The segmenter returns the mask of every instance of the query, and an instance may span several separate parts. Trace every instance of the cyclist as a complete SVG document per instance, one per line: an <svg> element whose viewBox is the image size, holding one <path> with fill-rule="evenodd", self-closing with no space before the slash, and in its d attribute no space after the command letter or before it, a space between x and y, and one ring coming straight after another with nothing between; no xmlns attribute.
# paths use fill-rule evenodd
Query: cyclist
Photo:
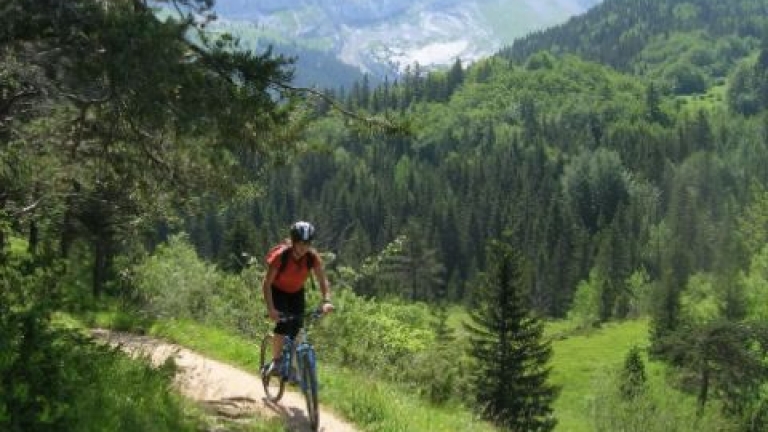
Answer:
<svg viewBox="0 0 768 432"><path fill-rule="evenodd" d="M304 284L313 272L317 279L322 296L321 310L323 314L332 312L334 307L331 301L330 286L326 276L321 257L311 245L315 235L315 228L310 222L298 221L291 226L289 239L271 249L266 258L268 268L262 284L262 289L270 320L277 322L274 329L272 362L266 366L262 373L267 374L276 373L279 365L285 336L295 337L303 325L303 317L305 309L305 297ZM280 313L291 315L297 318L286 321L280 321Z"/></svg>

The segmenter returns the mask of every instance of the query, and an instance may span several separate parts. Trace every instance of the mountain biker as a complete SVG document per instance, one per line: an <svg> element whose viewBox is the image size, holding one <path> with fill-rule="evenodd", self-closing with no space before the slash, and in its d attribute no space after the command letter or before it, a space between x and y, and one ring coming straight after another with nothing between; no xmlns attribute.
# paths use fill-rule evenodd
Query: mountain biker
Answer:
<svg viewBox="0 0 768 432"><path fill-rule="evenodd" d="M305 221L297 221L290 227L290 238L282 245L271 250L266 259L268 267L262 285L262 289L270 320L276 322L273 341L273 360L262 373L275 373L279 364L285 336L295 337L303 325L303 319L305 308L305 295L304 284L313 272L317 279L322 296L321 313L326 314L334 310L331 298L330 286L326 276L321 257L311 245L315 232L314 225ZM280 321L281 312L298 318L287 321Z"/></svg>

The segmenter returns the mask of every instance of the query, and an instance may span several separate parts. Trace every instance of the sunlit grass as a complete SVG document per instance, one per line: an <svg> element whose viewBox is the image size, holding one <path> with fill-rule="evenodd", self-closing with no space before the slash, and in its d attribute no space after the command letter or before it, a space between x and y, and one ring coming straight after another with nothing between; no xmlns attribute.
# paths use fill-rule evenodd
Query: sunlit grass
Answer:
<svg viewBox="0 0 768 432"><path fill-rule="evenodd" d="M634 346L646 349L648 342L647 320L611 323L593 331L580 335L576 334L554 340L552 345L554 353L552 363L551 382L561 387L561 393L554 406L559 423L557 431L580 432L588 432L592 430L589 414L589 402L595 395L595 387L597 379L622 365L627 352ZM549 331L556 330L552 333L563 332L569 325L564 322L549 323Z"/></svg>
<svg viewBox="0 0 768 432"><path fill-rule="evenodd" d="M320 396L321 404L368 431L394 432L399 431L417 432L422 431L495 431L491 426L474 418L468 410L458 407L439 407L431 405L418 397L395 386L371 379L364 371L350 371L325 364L321 361L319 369L321 388ZM252 373L258 371L259 347L255 343L222 331L187 321L159 322L150 329L151 334L162 337L221 361L231 364Z"/></svg>
<svg viewBox="0 0 768 432"><path fill-rule="evenodd" d="M620 369L628 352L634 345L644 350L649 344L647 319L604 324L601 328L577 331L572 323L565 321L546 322L545 335L552 340L553 353L550 381L562 389L554 405L555 416L558 420L557 432L591 432L593 428L591 404L604 390L607 375ZM321 404L367 431L494 431L492 426L475 418L470 410L460 406L434 406L402 387L377 380L364 370L352 370L340 368L320 360ZM174 320L157 322L147 329L150 334L169 340L252 373L257 373L259 359L259 343L227 332L189 321ZM673 390L666 384L663 365L644 356L650 388L663 399L674 399L675 404L690 397ZM449 316L449 325L459 332L468 317L463 309L453 309ZM108 324L109 316L120 317L113 313L101 315L104 324Z"/></svg>

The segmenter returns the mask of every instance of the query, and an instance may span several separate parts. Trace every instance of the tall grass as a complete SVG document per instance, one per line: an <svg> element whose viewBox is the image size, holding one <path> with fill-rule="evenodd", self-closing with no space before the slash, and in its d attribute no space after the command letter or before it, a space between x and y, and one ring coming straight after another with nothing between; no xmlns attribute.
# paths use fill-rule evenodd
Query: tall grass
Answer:
<svg viewBox="0 0 768 432"><path fill-rule="evenodd" d="M456 431L480 432L496 430L489 425L474 418L470 411L456 406L436 407L398 386L377 381L363 371L354 371L338 368L323 362L322 347L318 347L320 356L319 376L321 405L335 411L367 431L385 432ZM151 328L151 333L175 342L253 373L258 373L258 348L253 341L223 331L200 325L191 321L175 320L168 322L159 322Z"/></svg>

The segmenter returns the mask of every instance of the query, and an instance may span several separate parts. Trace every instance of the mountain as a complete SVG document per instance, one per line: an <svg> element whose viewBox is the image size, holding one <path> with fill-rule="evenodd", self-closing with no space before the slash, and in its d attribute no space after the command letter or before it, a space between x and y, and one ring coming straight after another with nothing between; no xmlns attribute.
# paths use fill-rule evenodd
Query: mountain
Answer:
<svg viewBox="0 0 768 432"><path fill-rule="evenodd" d="M299 0L290 2L271 0L254 2L249 0L217 0L215 9L220 19L217 25L235 34L247 34L243 38L257 39L263 44L292 47L294 52L313 52L317 55L329 55L376 78L396 74L407 66L417 63L427 69L451 64L458 58L467 63L492 54L509 45L516 39L538 30L562 23L570 17L584 13L602 0L523 0L517 1L495 0L350 0L341 2L334 0Z"/></svg>
<svg viewBox="0 0 768 432"><path fill-rule="evenodd" d="M565 53L575 54L586 59L605 64L627 71L637 70L644 52L666 44L670 50L677 36L682 34L693 35L700 40L705 39L711 45L718 43L731 45L740 40L758 40L765 36L765 18L768 8L764 0L672 0L659 2L647 0L617 0L605 2L562 24L537 31L517 40L500 54L513 60L522 61L532 54L544 50L558 54ZM722 57L722 52L714 57ZM700 63L700 59L692 63Z"/></svg>

